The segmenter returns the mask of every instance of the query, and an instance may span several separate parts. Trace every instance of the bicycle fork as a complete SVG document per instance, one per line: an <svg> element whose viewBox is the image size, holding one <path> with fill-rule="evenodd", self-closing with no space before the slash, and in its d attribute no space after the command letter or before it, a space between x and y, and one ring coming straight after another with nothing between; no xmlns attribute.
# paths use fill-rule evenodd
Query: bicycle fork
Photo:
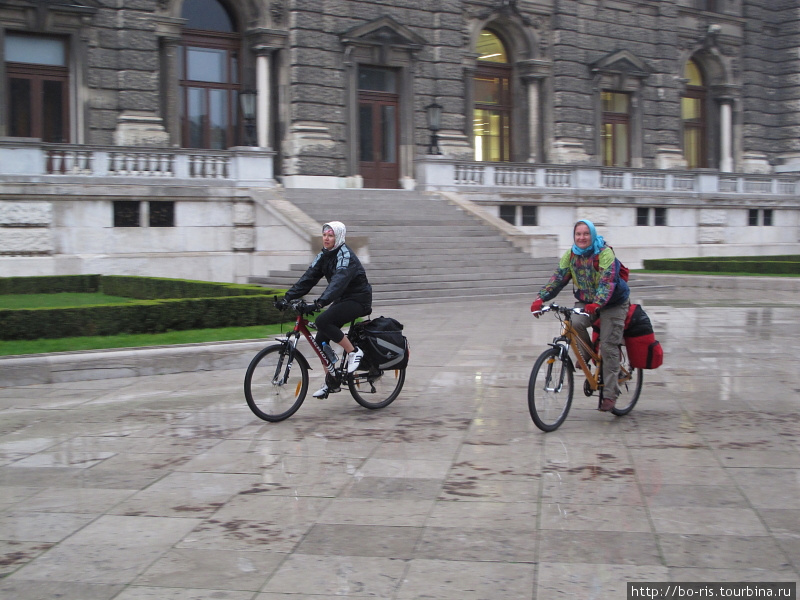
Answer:
<svg viewBox="0 0 800 600"><path fill-rule="evenodd" d="M567 349L559 344L555 344L552 346L559 349L559 354L558 358L552 356L547 362L547 366L544 390L548 392L560 393L562 391L566 369L564 365L564 355ZM553 370L555 364L559 364L561 368L558 371L557 381L554 381Z"/></svg>
<svg viewBox="0 0 800 600"><path fill-rule="evenodd" d="M294 353L297 340L295 337L294 343L289 339L282 343L283 347L280 352L272 382L273 385L282 386L286 384L289 378L291 369L294 361Z"/></svg>

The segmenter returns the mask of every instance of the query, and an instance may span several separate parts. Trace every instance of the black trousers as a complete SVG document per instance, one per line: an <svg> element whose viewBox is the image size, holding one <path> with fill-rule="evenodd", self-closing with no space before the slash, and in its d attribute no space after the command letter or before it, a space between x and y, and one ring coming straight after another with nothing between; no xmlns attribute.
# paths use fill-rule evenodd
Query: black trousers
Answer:
<svg viewBox="0 0 800 600"><path fill-rule="evenodd" d="M354 300L345 300L334 302L314 320L318 330L315 339L319 345L326 341L333 341L339 344L345 336L341 327L359 317L365 316L371 313L371 308L365 308L363 304Z"/></svg>

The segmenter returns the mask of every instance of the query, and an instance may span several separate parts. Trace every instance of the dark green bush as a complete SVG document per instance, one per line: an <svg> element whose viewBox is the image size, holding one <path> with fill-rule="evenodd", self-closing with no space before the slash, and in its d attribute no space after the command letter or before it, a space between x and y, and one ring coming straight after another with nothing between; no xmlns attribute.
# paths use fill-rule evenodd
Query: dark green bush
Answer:
<svg viewBox="0 0 800 600"><path fill-rule="evenodd" d="M739 273L756 273L766 275L800 275L800 256L781 255L775 256L719 257L701 257L670 259L647 259L643 261L643 265L646 270L657 271L687 271L734 274Z"/></svg>
<svg viewBox="0 0 800 600"><path fill-rule="evenodd" d="M64 293L96 293L99 289L100 275L68 275L60 276L11 277L0 278L0 295L19 294Z"/></svg>
<svg viewBox="0 0 800 600"><path fill-rule="evenodd" d="M100 291L108 295L142 299L183 298L215 297L239 295L263 295L266 291L260 286L175 279L126 276L101 276L100 281Z"/></svg>
<svg viewBox="0 0 800 600"><path fill-rule="evenodd" d="M158 333L173 330L263 325L281 322L286 318L272 305L274 295L282 295L284 291L253 286L157 278L102 276L76 276L94 279L96 287L92 290L73 287L68 290L61 289L57 278L6 278L17 280L14 286L6 285L4 289L15 289L14 293L40 293L47 288L53 291L99 291L111 295L146 299L131 303L60 308L12 309L0 310L0 339L32 339L70 337L97 335L115 335L121 333ZM15 291L21 289L32 290L27 292ZM18 280L40 280L32 282Z"/></svg>

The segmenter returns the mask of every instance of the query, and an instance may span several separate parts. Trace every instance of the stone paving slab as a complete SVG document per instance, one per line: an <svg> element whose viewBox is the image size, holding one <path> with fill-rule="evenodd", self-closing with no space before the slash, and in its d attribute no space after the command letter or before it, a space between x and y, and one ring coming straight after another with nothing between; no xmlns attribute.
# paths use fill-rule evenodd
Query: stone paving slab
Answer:
<svg viewBox="0 0 800 600"><path fill-rule="evenodd" d="M646 373L642 399L630 415L620 418L594 410L596 399L576 396L569 418L558 431L544 435L530 422L526 396L529 368L557 331L556 319L532 319L528 299L514 298L386 307L378 311L404 322L413 352L405 387L397 402L379 411L363 410L345 391L321 401L310 398L291 419L277 424L260 421L249 411L242 395L243 366L262 343L241 344L237 363L203 363L203 370L130 376L123 370L101 379L72 377L58 382L0 386L0 598L90 600L304 600L332 598L547 600L554 598L625 599L626 581L798 581L800 566L800 394L796 366L800 348L800 299L795 290L722 290L678 287L639 293L667 353L664 367Z"/></svg>

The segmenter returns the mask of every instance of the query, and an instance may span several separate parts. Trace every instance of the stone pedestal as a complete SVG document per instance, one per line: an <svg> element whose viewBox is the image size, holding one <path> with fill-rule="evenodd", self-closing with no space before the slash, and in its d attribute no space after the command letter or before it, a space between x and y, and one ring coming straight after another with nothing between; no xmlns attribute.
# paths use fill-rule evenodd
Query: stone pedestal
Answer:
<svg viewBox="0 0 800 600"><path fill-rule="evenodd" d="M114 144L118 146L151 147L169 147L169 135L164 128L162 119L148 112L130 111L122 113L118 118L116 129L113 134Z"/></svg>

